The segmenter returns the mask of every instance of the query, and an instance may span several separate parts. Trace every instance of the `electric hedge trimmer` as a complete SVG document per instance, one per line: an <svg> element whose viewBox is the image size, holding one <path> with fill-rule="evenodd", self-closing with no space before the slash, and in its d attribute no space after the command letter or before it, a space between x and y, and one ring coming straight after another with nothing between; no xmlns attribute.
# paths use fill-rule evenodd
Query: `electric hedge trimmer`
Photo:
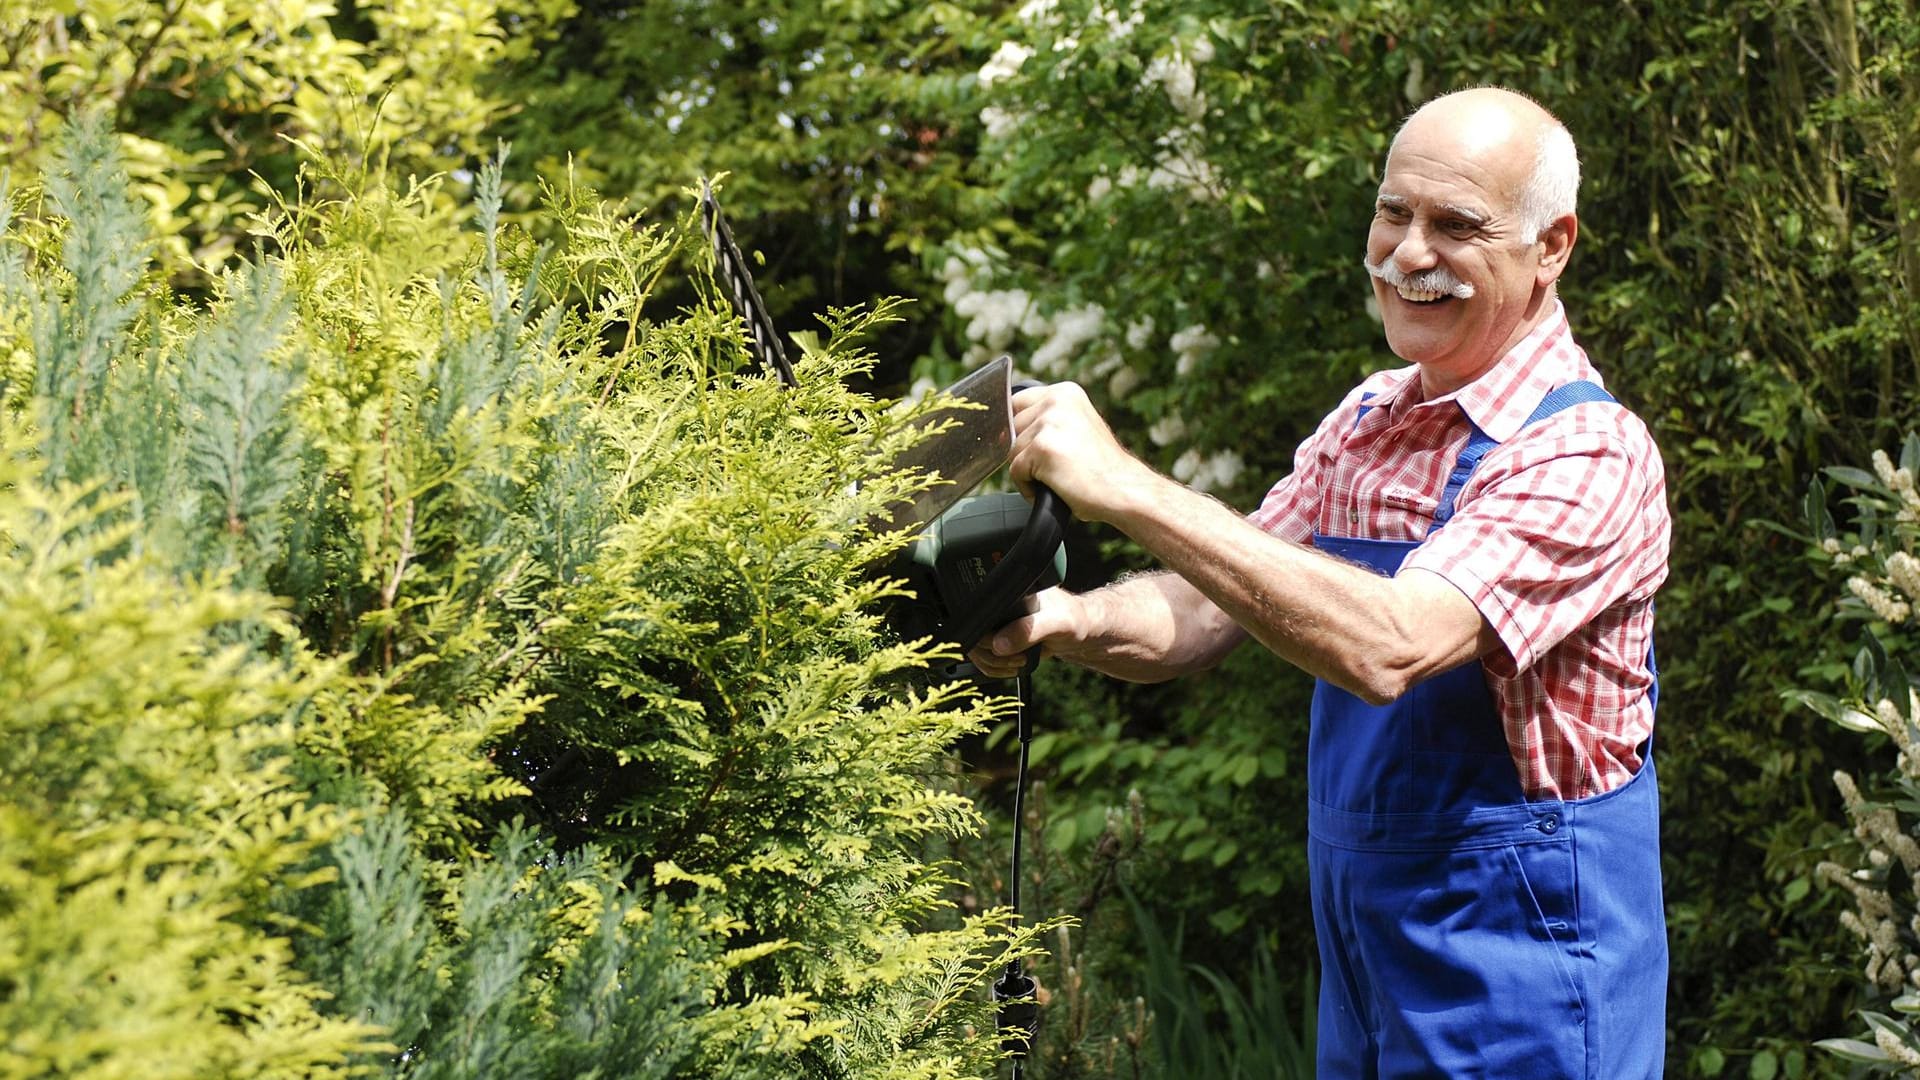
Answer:
<svg viewBox="0 0 1920 1080"><path fill-rule="evenodd" d="M967 493L1002 467L1009 458L1013 439L1011 394L1022 387L1011 383L1012 360L1004 355L956 382L946 394L980 407L948 410L956 422L926 437L885 466L887 472L936 473L944 482L919 493L892 515L895 529L922 528L918 538L887 571L908 580L918 600L896 610L895 619L906 636L935 638L967 651L993 630L1025 614L1025 597L1063 581L1065 570L1064 534L1071 510L1043 485L1035 484L1032 504L1016 491L972 496ZM712 242L717 272L750 332L750 344L763 369L777 373L784 386L797 386L797 379L747 266L708 183L700 194L703 223ZM1016 1080L1020 1080L1038 1022L1035 985L1015 959L992 988ZM1010 907L1019 916L1021 842L1029 742L1027 675L1038 662L1038 650L1031 651L1015 686L1022 705L1016 715L1019 755L1014 818ZM965 674L968 664L950 668L949 675Z"/></svg>

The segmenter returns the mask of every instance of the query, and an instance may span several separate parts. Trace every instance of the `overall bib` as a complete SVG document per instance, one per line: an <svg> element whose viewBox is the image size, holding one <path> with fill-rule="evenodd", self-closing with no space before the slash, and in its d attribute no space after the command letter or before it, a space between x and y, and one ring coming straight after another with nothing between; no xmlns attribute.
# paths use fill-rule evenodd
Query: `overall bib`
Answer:
<svg viewBox="0 0 1920 1080"><path fill-rule="evenodd" d="M1377 707L1321 680L1312 701L1309 761L1309 855L1312 905L1322 967L1318 1032L1319 1078L1486 1077L1501 1080L1635 1080L1662 1075L1667 957L1658 850L1658 802L1651 739L1642 747L1643 765L1631 781L1605 794L1574 801L1529 801L1524 794L1480 662L1471 662L1417 684L1392 704ZM1314 536L1318 549L1392 575L1416 543ZM1476 427L1449 478L1432 529L1450 519L1458 493L1494 441ZM1551 392L1527 421L1528 426L1574 403L1613 400L1594 383L1579 381Z"/></svg>

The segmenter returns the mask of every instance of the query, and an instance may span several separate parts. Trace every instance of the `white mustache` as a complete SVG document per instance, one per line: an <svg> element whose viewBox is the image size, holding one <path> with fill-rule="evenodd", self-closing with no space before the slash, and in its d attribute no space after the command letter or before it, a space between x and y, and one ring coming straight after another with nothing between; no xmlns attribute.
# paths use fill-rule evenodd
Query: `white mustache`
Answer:
<svg viewBox="0 0 1920 1080"><path fill-rule="evenodd" d="M1363 256L1363 264L1370 275L1395 288L1418 292L1435 292L1461 299L1469 299L1476 293L1473 285L1462 281L1440 266L1414 275L1408 275L1400 271L1389 261L1376 263Z"/></svg>

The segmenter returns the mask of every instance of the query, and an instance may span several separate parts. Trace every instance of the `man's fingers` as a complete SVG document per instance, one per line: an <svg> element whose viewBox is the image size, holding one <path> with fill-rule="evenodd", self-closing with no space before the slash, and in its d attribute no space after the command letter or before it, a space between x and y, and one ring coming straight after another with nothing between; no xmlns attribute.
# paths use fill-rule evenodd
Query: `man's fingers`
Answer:
<svg viewBox="0 0 1920 1080"><path fill-rule="evenodd" d="M995 657L988 653L983 656L979 651L969 657L974 667L984 675L993 679L1007 679L1019 674L1024 666L1023 658Z"/></svg>
<svg viewBox="0 0 1920 1080"><path fill-rule="evenodd" d="M1001 657L1018 657L1035 643L1035 619L1031 614L1005 625L997 630L981 643L983 650Z"/></svg>
<svg viewBox="0 0 1920 1080"><path fill-rule="evenodd" d="M968 651L968 659L983 672L994 677L1006 677L1019 672L1024 667L1026 651L1036 643L1034 616L1028 615L999 628ZM1034 602L1031 596L1024 601L1030 610Z"/></svg>

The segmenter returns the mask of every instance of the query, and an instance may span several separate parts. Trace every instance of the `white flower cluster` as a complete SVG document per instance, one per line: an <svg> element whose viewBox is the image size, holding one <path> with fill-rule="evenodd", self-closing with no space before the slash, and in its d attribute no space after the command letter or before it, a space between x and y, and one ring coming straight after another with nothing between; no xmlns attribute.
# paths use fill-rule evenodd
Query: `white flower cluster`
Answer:
<svg viewBox="0 0 1920 1080"><path fill-rule="evenodd" d="M1817 873L1851 893L1855 910L1841 912L1841 922L1866 945L1864 972L1868 980L1884 992L1911 995L1920 990L1920 959L1911 943L1920 933L1920 912L1915 912L1914 891L1920 880L1920 842L1897 806L1864 798L1851 774L1836 772L1833 777L1865 855L1865 864L1851 868L1832 862L1820 862ZM1920 559L1907 549L1913 541L1909 531L1897 528L1890 539L1900 546L1878 559L1887 547L1856 544L1847 550L1839 539L1823 539L1821 549L1838 565L1856 564L1862 572L1849 579L1847 589L1890 624L1905 621L1920 598ZM1860 730L1880 729L1894 741L1898 771L1909 786L1920 779L1920 691L1909 689L1903 702L1890 698L1877 701L1869 709L1851 708L1842 724ZM1920 1069L1920 1052L1914 1048L1909 1018L1903 1015L1890 1024L1873 1024L1872 1042L1907 1074ZM1900 521L1911 522L1920 506L1912 470L1897 467L1885 452L1873 453L1873 472L1898 501Z"/></svg>
<svg viewBox="0 0 1920 1080"><path fill-rule="evenodd" d="M1028 365L1037 373L1048 376L1067 375L1070 360L1084 344L1099 337L1105 325L1106 315L1105 309L1095 303L1057 313L1051 320L1051 335L1029 356Z"/></svg>
<svg viewBox="0 0 1920 1080"><path fill-rule="evenodd" d="M1878 585L1866 576L1856 575L1848 580L1847 585L1850 592L1864 603L1883 621L1895 625L1905 622L1911 613L1910 605L1894 596L1890 591Z"/></svg>
<svg viewBox="0 0 1920 1080"><path fill-rule="evenodd" d="M1875 450L1872 456L1874 470L1881 482L1892 490L1900 500L1901 505L1896 514L1896 520L1903 523L1920 523L1920 491L1916 491L1915 481L1912 471L1906 467L1896 468L1884 450Z"/></svg>
<svg viewBox="0 0 1920 1080"><path fill-rule="evenodd" d="M1424 63L1418 55L1410 55L1407 62L1407 72L1403 87L1403 93L1407 101L1417 106L1426 100L1424 77Z"/></svg>
<svg viewBox="0 0 1920 1080"><path fill-rule="evenodd" d="M1822 541L1821 550L1832 558L1833 564L1843 566L1868 558L1872 553L1863 545L1857 544L1846 550L1838 539L1830 537Z"/></svg>
<svg viewBox="0 0 1920 1080"><path fill-rule="evenodd" d="M1086 192L1089 202L1096 202L1104 198L1116 188L1129 189L1142 186L1155 191L1183 191L1197 201L1213 201L1223 197L1225 190L1217 169L1205 157L1202 150L1199 124L1178 127L1157 138L1155 159L1149 169L1127 164L1111 177L1103 172L1090 181Z"/></svg>
<svg viewBox="0 0 1920 1080"><path fill-rule="evenodd" d="M1037 25L1052 21L1057 5L1057 0L1027 0L1016 12L1017 19L1024 24Z"/></svg>
<svg viewBox="0 0 1920 1080"><path fill-rule="evenodd" d="M1232 486L1244 469L1244 463L1240 454L1234 451L1221 451L1208 455L1195 448L1185 451L1172 468L1173 477L1199 491L1212 492L1223 490Z"/></svg>
<svg viewBox="0 0 1920 1080"><path fill-rule="evenodd" d="M1901 825L1896 811L1889 806L1864 800L1853 777L1842 770L1832 776L1854 825L1854 834L1867 849L1868 867L1853 871L1828 860L1819 863L1819 875L1848 891L1854 898L1856 910L1843 912L1840 921L1869 947L1865 971L1868 980L1888 993L1920 989L1920 957L1905 948L1893 898L1887 887L1886 869L1896 860L1905 868L1907 881L1920 880L1920 846ZM1886 726L1899 746L1903 771L1913 779L1916 757L1906 722ZM1911 1067L1920 1066L1920 1056L1898 1039L1881 1040L1876 1027L1876 1042L1892 1057ZM1908 919L1907 932L1920 934L1920 914ZM1891 702L1883 702L1876 712L1900 717Z"/></svg>
<svg viewBox="0 0 1920 1080"><path fill-rule="evenodd" d="M1018 73L1024 64L1035 52L1031 47L1012 41L1003 42L990 60L979 71L977 77L979 85L988 86L1010 79Z"/></svg>
<svg viewBox="0 0 1920 1080"><path fill-rule="evenodd" d="M1137 9L1128 15L1122 16L1117 9L1110 9L1099 3L1095 3L1088 14L1088 25L1102 24L1109 38L1116 40L1124 39L1145 21L1145 11Z"/></svg>
<svg viewBox="0 0 1920 1080"><path fill-rule="evenodd" d="M1156 321L1152 315L1146 315L1139 319L1129 322L1125 328L1124 339L1128 347L1137 350L1144 349L1150 341L1156 327Z"/></svg>
<svg viewBox="0 0 1920 1080"><path fill-rule="evenodd" d="M1051 379L1071 376L1104 377L1121 365L1119 352L1111 349L1082 371L1074 371L1073 358L1085 352L1088 343L1098 341L1107 328L1106 311L1095 303L1049 315L1042 312L1032 296L1023 289L994 289L989 286L992 271L986 254L968 249L948 258L940 273L945 284L944 297L956 314L966 319L965 335L972 344L963 359L971 368L987 361L994 355L1009 350L1018 336L1038 343L1020 367Z"/></svg>
<svg viewBox="0 0 1920 1080"><path fill-rule="evenodd" d="M1103 199L1116 187L1130 188L1142 185L1154 191L1182 191L1199 201L1218 200L1225 193L1217 169L1204 157L1202 131L1209 100L1199 84L1199 68L1216 58L1216 46L1206 33L1174 40L1168 48L1148 61L1140 77L1141 90L1164 92L1180 123L1158 137L1152 163L1123 167L1114 177L1103 173L1089 182L1086 195L1091 203ZM1109 40L1126 40L1146 19L1142 10L1121 14L1124 4L1111 8L1096 2L1082 24L1060 34L1061 17L1054 0L1029 0L1017 11L1020 21L1031 28L1052 27L1056 30L1051 46L1052 52L1074 54L1079 48L1081 31L1094 30ZM1035 54L1035 47L1010 39L1002 42L976 75L979 87L988 88L1015 78ZM1027 121L1030 114L997 104L983 107L978 116L989 140L1005 140L1015 135ZM1052 64L1055 77L1063 75L1075 58L1071 54Z"/></svg>
<svg viewBox="0 0 1920 1080"><path fill-rule="evenodd" d="M987 276L987 255L976 250L967 250L947 259L940 274L945 282L944 298L956 313L967 320L965 334L974 345L967 354L967 362L973 366L1008 348L1016 335L1031 324L1031 333L1041 329L1042 319L1028 292L1020 289L995 290L981 287L978 279Z"/></svg>
<svg viewBox="0 0 1920 1080"><path fill-rule="evenodd" d="M1216 52L1209 36L1201 35L1189 42L1175 41L1171 51L1152 58L1142 76L1142 88L1157 85L1163 89L1177 112L1189 121L1198 121L1205 115L1207 108L1206 94L1198 89L1196 66L1211 62Z"/></svg>
<svg viewBox="0 0 1920 1080"><path fill-rule="evenodd" d="M1920 560L1906 550L1896 550L1885 556L1880 573L1873 573L1869 563L1872 554L1866 546L1857 544L1847 551L1835 537L1822 540L1821 549L1838 565L1862 564L1863 571L1848 580L1847 588L1881 619L1891 624L1902 624L1912 615L1913 604L1920 601ZM1874 474L1899 500L1898 520L1911 523L1920 511L1920 498L1911 469L1895 466L1886 451L1876 449L1871 456Z"/></svg>
<svg viewBox="0 0 1920 1080"><path fill-rule="evenodd" d="M1886 559L1887 576L1894 586L1910 600L1920 599L1920 560L1905 551L1896 551Z"/></svg>
<svg viewBox="0 0 1920 1080"><path fill-rule="evenodd" d="M1099 344L1116 330L1102 305L1089 303L1047 315L1025 289L992 289L993 269L987 253L966 248L951 255L941 267L945 301L966 321L965 334L970 344L962 360L973 368L1012 348L1017 337L1037 343L1018 367L1048 379L1075 378L1088 382L1106 377L1109 400L1122 401L1143 382L1142 370L1127 364L1117 346ZM1208 453L1189 447L1174 461L1172 476L1202 492L1230 489L1245 469L1241 454L1232 450ZM1183 377L1193 373L1202 359L1221 343L1202 323L1176 330L1166 341L1176 356L1176 372ZM1189 440L1188 422L1178 412L1169 412L1149 427L1148 436L1157 447L1176 448ZM1128 349L1147 350L1156 340L1156 321L1149 315L1128 322L1119 332Z"/></svg>
<svg viewBox="0 0 1920 1080"><path fill-rule="evenodd" d="M1198 201L1212 201L1223 197L1224 189L1216 169L1202 154L1197 126L1170 131L1156 140L1160 150L1153 168L1146 177L1147 187L1157 190L1182 190Z"/></svg>
<svg viewBox="0 0 1920 1080"><path fill-rule="evenodd" d="M1185 418L1176 412L1168 412L1148 428L1148 436L1156 446L1165 447L1186 438L1188 433Z"/></svg>
<svg viewBox="0 0 1920 1080"><path fill-rule="evenodd" d="M1175 333L1169 340L1169 345L1176 355L1176 374L1182 377L1190 376L1204 357L1220 344L1219 339L1208 331L1204 325L1195 324Z"/></svg>
<svg viewBox="0 0 1920 1080"><path fill-rule="evenodd" d="M997 106L987 106L981 110L979 117L989 139L1002 140L1012 135L1019 127L1024 120L1024 114Z"/></svg>
<svg viewBox="0 0 1920 1080"><path fill-rule="evenodd" d="M1213 165L1188 147L1173 147L1173 134L1160 138L1161 151L1152 168L1146 169L1131 165L1121 168L1115 176L1098 175L1089 183L1086 193L1089 202L1098 202L1117 188L1128 189L1144 186L1155 191L1183 191L1198 202L1215 201L1224 195L1224 187Z"/></svg>

